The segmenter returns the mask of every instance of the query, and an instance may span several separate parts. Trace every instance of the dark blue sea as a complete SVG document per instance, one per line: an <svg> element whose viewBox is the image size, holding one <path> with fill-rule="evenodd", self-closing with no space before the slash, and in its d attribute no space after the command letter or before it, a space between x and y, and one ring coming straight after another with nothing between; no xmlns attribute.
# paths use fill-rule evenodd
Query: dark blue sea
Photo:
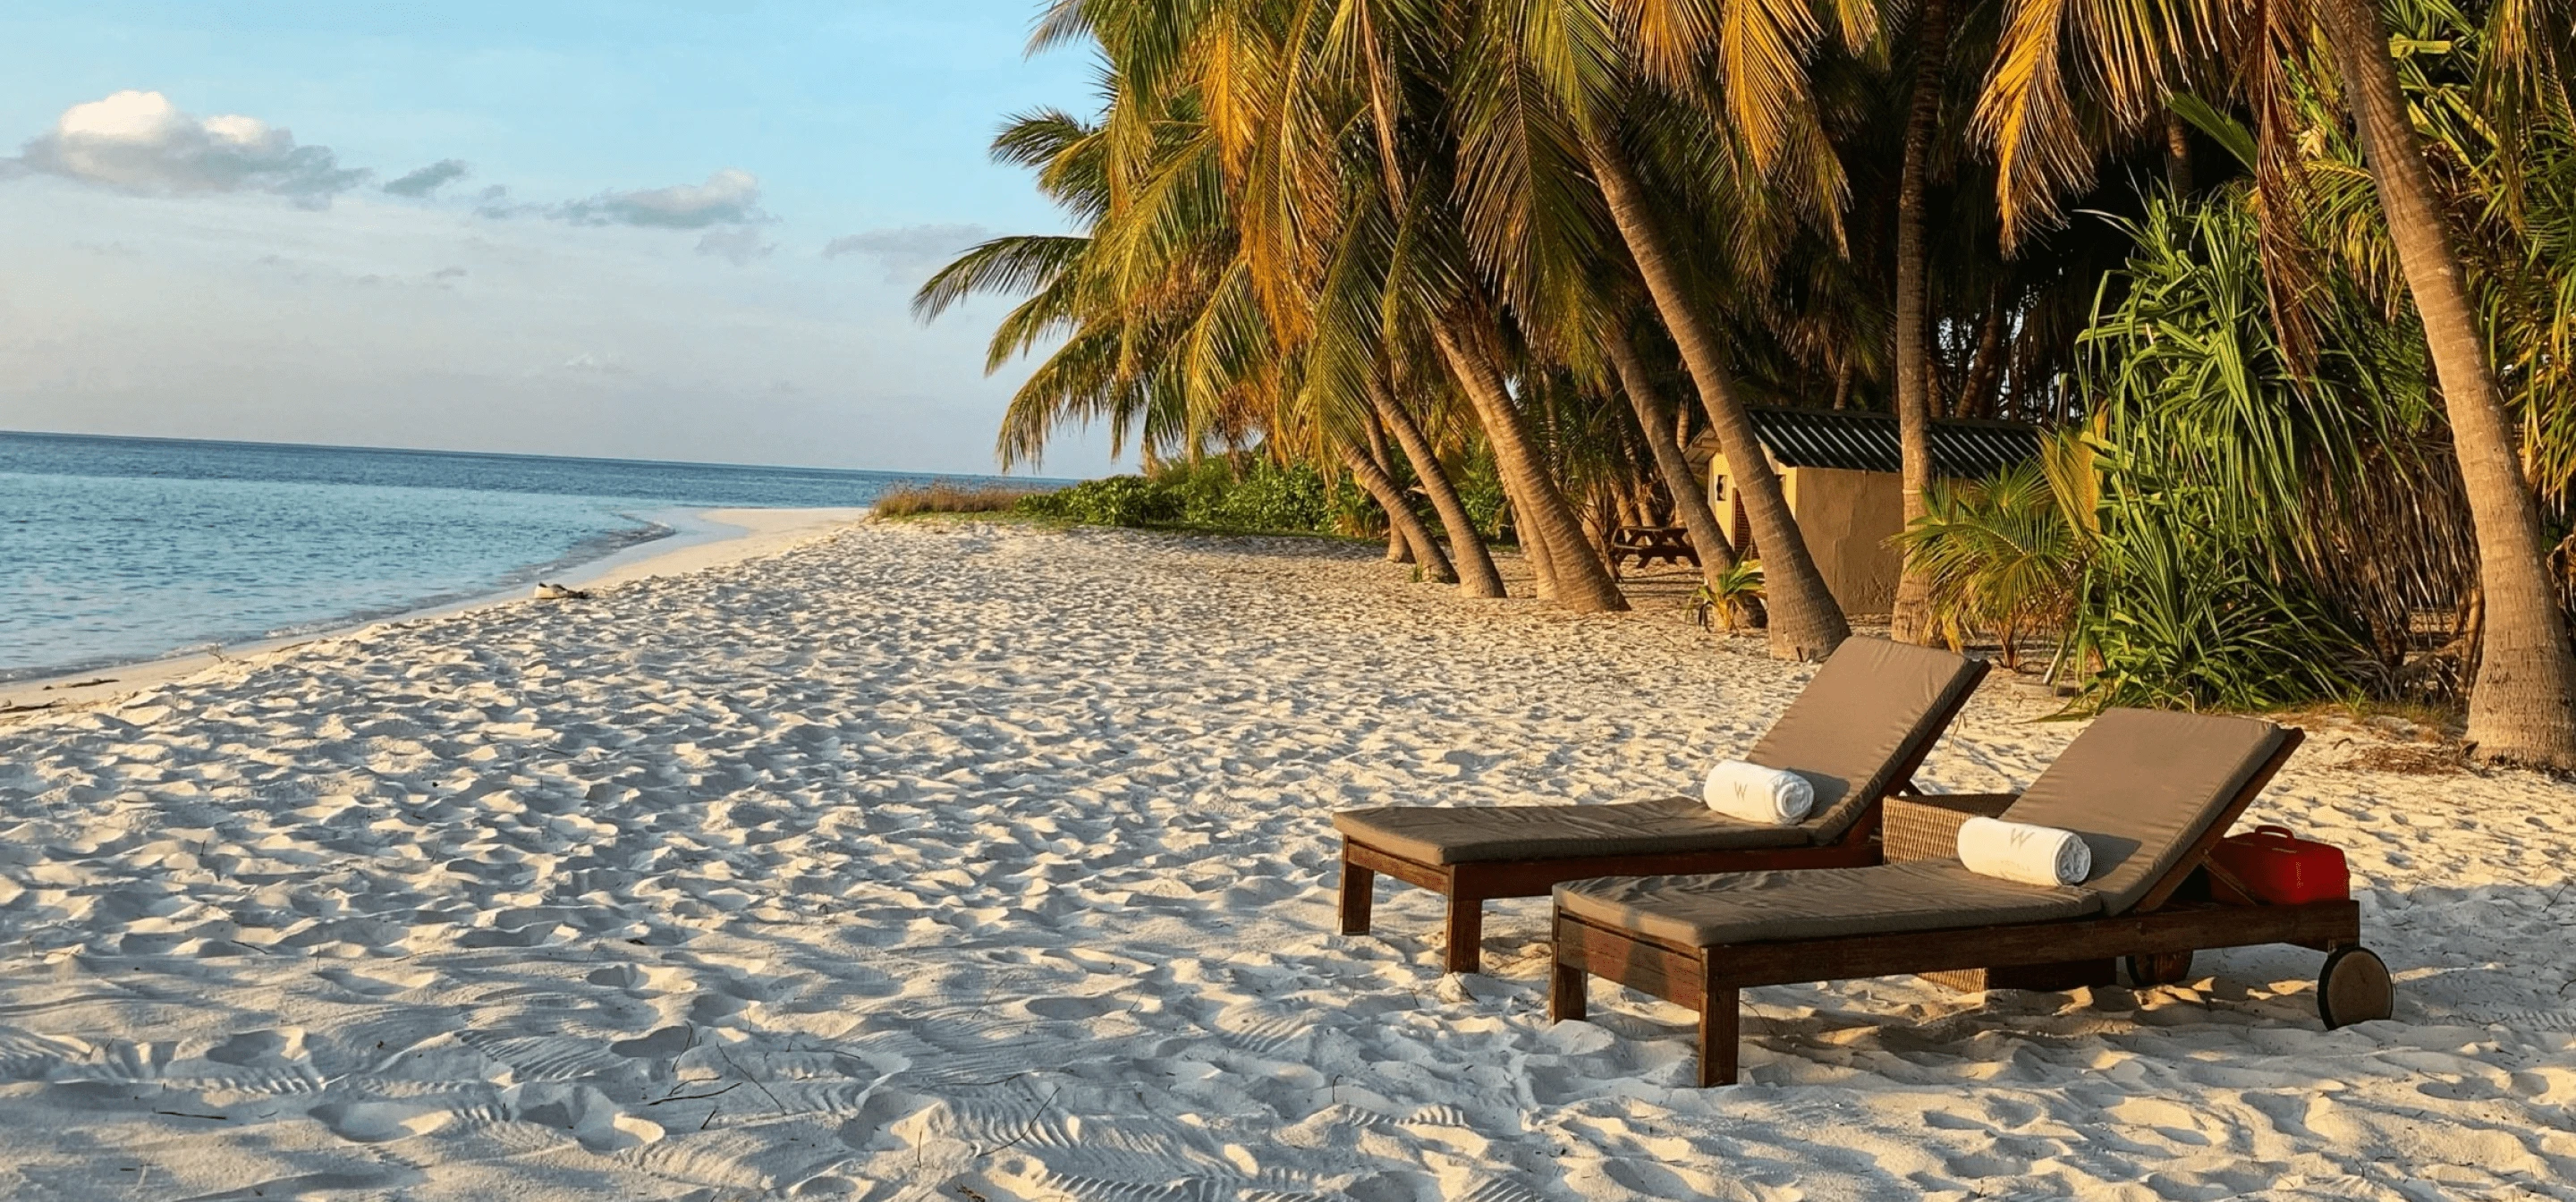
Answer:
<svg viewBox="0 0 2576 1202"><path fill-rule="evenodd" d="M711 507L835 507L867 505L892 487L936 478L896 473L0 432L0 681L85 670L205 647L293 635L510 590L692 526L691 511Z"/></svg>

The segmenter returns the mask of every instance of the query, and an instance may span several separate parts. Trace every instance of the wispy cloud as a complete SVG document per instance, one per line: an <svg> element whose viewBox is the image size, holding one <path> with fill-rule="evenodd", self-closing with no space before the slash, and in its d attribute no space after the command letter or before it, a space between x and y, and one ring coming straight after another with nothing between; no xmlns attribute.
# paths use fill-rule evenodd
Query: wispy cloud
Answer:
<svg viewBox="0 0 2576 1202"><path fill-rule="evenodd" d="M768 219L758 207L760 190L757 178L747 171L728 169L714 172L704 184L685 184L649 189L604 192L589 199L553 206L545 211L548 216L582 225L620 225L680 229L703 229L711 226L754 223Z"/></svg>
<svg viewBox="0 0 2576 1202"><path fill-rule="evenodd" d="M972 224L924 224L878 229L834 238L824 245L820 254L827 259L856 254L876 262L884 271L888 283L917 283L963 250L991 236L987 228Z"/></svg>
<svg viewBox="0 0 2576 1202"><path fill-rule="evenodd" d="M697 254L721 257L738 267L768 256L776 249L774 244L764 242L758 229L746 227L724 230L711 230L701 236L695 248Z"/></svg>
<svg viewBox="0 0 2576 1202"><path fill-rule="evenodd" d="M198 118L181 111L162 93L129 90L68 108L51 129L24 144L17 167L148 196L260 191L285 197L304 207L326 208L333 196L362 184L370 172L339 167L335 153L326 146L297 144L291 132L251 117L232 114Z"/></svg>
<svg viewBox="0 0 2576 1202"><path fill-rule="evenodd" d="M398 196L417 198L426 196L447 184L463 177L469 173L469 167L464 161L450 158L441 160L414 170L384 184L381 191Z"/></svg>

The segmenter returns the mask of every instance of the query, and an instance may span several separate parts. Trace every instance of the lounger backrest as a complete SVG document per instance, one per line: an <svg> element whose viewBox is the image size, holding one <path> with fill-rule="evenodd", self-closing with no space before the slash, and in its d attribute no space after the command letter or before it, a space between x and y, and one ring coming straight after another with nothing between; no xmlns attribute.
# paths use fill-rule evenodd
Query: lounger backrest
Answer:
<svg viewBox="0 0 2576 1202"><path fill-rule="evenodd" d="M2094 867L2084 886L2103 896L2105 913L2118 916L2137 906L2183 859L2223 815L2232 822L2235 801L2259 773L2266 773L2290 734L2281 727L2254 719L2113 708L2096 718L2003 815L2004 819L2074 831L2087 839Z"/></svg>
<svg viewBox="0 0 2576 1202"><path fill-rule="evenodd" d="M1948 652L1872 638L1847 638L1746 757L1750 762L1805 775L1816 787L1815 805L1807 824L1818 843L1838 837L1920 764L1922 751L1944 731L1986 670L1986 665Z"/></svg>

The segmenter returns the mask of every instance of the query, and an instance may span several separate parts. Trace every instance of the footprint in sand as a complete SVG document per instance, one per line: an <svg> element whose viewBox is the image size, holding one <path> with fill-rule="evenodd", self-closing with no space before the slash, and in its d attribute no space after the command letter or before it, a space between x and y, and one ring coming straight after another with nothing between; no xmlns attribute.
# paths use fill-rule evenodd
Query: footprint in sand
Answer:
<svg viewBox="0 0 2576 1202"><path fill-rule="evenodd" d="M503 1101L519 1121L564 1131L594 1153L610 1153L654 1142L663 1137L663 1129L656 1123L626 1114L599 1090L588 1086L562 1083L530 1083L504 1090Z"/></svg>
<svg viewBox="0 0 2576 1202"><path fill-rule="evenodd" d="M411 969L389 966L373 966L362 972L344 968L324 968L317 973L323 979L348 991L375 997L384 997L411 991L427 985L438 977L437 971L423 968Z"/></svg>
<svg viewBox="0 0 2576 1202"><path fill-rule="evenodd" d="M677 1056L697 1043L694 1031L685 1027L663 1027L641 1037L613 1042L609 1049L620 1055L640 1059L657 1059Z"/></svg>
<svg viewBox="0 0 2576 1202"><path fill-rule="evenodd" d="M341 1138L362 1143L379 1143L429 1134L447 1126L457 1117L454 1110L433 1101L394 1101L334 1102L312 1108L310 1115Z"/></svg>
<svg viewBox="0 0 2576 1202"><path fill-rule="evenodd" d="M1130 1008L1134 1003L1103 996L1056 996L1030 999L1023 1004L1029 1012L1039 1017L1056 1021L1084 1021L1112 1012Z"/></svg>
<svg viewBox="0 0 2576 1202"><path fill-rule="evenodd" d="M203 1055L206 1060L241 1067L265 1068L283 1066L306 1059L303 1030L290 1027L237 1034L209 1049Z"/></svg>

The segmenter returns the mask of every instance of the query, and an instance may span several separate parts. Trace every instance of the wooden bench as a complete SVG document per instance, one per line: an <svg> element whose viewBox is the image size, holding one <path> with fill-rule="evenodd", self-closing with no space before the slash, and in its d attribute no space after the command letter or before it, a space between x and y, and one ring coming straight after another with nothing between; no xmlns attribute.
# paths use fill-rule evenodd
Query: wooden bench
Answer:
<svg viewBox="0 0 2576 1202"><path fill-rule="evenodd" d="M1685 561L1696 567L1701 561L1684 527L1622 526L1613 532L1610 542L1610 564L1615 571L1626 558L1634 558L1638 567L1642 569L1660 560L1677 565Z"/></svg>

